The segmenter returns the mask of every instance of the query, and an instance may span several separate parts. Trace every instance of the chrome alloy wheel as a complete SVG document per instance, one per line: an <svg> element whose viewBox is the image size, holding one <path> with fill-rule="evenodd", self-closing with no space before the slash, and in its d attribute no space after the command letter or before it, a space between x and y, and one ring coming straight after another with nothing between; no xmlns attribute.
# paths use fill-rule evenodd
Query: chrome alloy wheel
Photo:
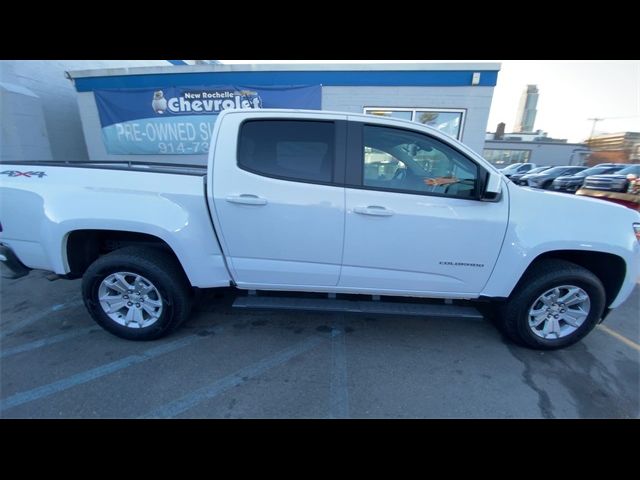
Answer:
<svg viewBox="0 0 640 480"><path fill-rule="evenodd" d="M538 297L533 303L528 314L528 323L532 332L539 337L546 339L557 339L565 337L576 331L584 322L588 316L591 304L589 296L583 289L572 285L563 285L548 290Z"/></svg>
<svg viewBox="0 0 640 480"><path fill-rule="evenodd" d="M163 310L163 301L157 288L146 278L138 274L129 272L117 272L106 277L101 283L98 290L98 298L103 311L118 324L131 328L145 328L155 323L161 315Z"/></svg>

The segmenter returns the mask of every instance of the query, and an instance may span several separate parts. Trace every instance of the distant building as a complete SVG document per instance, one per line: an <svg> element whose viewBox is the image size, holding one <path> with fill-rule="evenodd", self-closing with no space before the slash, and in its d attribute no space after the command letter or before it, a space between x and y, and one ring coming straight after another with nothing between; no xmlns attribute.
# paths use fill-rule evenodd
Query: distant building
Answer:
<svg viewBox="0 0 640 480"><path fill-rule="evenodd" d="M534 126L537 110L536 110L539 93L536 85L527 85L527 86L521 97L518 109L515 125L514 132L532 132Z"/></svg>
<svg viewBox="0 0 640 480"><path fill-rule="evenodd" d="M534 132L520 132L504 133L504 123L500 123L495 133L487 132L485 136L485 140L497 140L520 141L540 141L550 143L566 143L568 139L557 139L548 137L548 133L541 130L538 130Z"/></svg>
<svg viewBox="0 0 640 480"><path fill-rule="evenodd" d="M585 144L560 142L537 141L505 140L486 140L483 154L484 158L496 166L501 168L513 163L534 163L539 166L584 165L587 157L591 152Z"/></svg>
<svg viewBox="0 0 640 480"><path fill-rule="evenodd" d="M629 163L640 163L640 132L625 132L623 133L618 133L597 135L590 138L586 142L592 152L587 161L588 166L606 162Z"/></svg>
<svg viewBox="0 0 640 480"><path fill-rule="evenodd" d="M557 139L549 137L547 133L540 130L533 132L522 132L504 133L504 125L501 121L498 125L495 133L487 132L485 136L484 157L498 167L503 167L513 163L534 163L540 166L584 165L586 158L591 152L585 144L577 143L567 143L567 139Z"/></svg>

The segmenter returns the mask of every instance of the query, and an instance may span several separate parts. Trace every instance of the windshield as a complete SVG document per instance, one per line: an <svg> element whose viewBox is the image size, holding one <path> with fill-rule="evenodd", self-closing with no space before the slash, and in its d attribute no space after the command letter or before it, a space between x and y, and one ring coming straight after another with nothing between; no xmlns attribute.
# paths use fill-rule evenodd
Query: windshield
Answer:
<svg viewBox="0 0 640 480"><path fill-rule="evenodd" d="M640 175L640 165L633 165L625 168L615 173L621 175L626 175L631 174Z"/></svg>
<svg viewBox="0 0 640 480"><path fill-rule="evenodd" d="M515 163L517 164L512 164L502 169L502 172L510 172L516 170L522 165L524 164L520 163Z"/></svg>
<svg viewBox="0 0 640 480"><path fill-rule="evenodd" d="M570 170L566 167L554 167L545 171L544 173L547 174L553 175L560 174L564 172L570 173Z"/></svg>
<svg viewBox="0 0 640 480"><path fill-rule="evenodd" d="M604 174L608 174L616 172L624 167L618 166L595 166L575 174L575 176L580 177L584 177L592 175Z"/></svg>
<svg viewBox="0 0 640 480"><path fill-rule="evenodd" d="M528 172L530 174L534 174L539 173L543 171L547 170L551 167L538 167L533 169Z"/></svg>

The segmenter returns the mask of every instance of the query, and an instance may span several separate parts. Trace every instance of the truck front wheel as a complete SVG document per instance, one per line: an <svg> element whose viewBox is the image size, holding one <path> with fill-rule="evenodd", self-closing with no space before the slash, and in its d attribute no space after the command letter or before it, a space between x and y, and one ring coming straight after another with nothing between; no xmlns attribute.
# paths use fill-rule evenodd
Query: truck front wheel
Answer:
<svg viewBox="0 0 640 480"><path fill-rule="evenodd" d="M110 253L99 258L88 268L83 277L82 287L83 299L86 307L95 321L108 331L122 338L133 340L152 340L164 336L180 325L189 316L191 305L191 290L187 280L180 266L172 255L160 249L140 247L126 247Z"/></svg>
<svg viewBox="0 0 640 480"><path fill-rule="evenodd" d="M606 301L605 290L600 280L589 270L570 262L557 259L545 259L533 266L522 279L508 300L499 307L499 320L505 334L516 342L533 348L548 350L566 347L579 341L595 327L602 315Z"/></svg>

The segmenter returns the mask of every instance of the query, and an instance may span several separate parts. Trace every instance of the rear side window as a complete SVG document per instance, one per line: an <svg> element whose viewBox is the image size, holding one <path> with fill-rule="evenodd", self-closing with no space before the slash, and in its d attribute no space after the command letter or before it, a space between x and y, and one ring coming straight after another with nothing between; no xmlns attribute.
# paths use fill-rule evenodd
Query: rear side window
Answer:
<svg viewBox="0 0 640 480"><path fill-rule="evenodd" d="M238 165L243 169L262 175L289 180L328 183L332 182L335 146L335 122L316 121L269 120L246 121L241 127L238 151Z"/></svg>

